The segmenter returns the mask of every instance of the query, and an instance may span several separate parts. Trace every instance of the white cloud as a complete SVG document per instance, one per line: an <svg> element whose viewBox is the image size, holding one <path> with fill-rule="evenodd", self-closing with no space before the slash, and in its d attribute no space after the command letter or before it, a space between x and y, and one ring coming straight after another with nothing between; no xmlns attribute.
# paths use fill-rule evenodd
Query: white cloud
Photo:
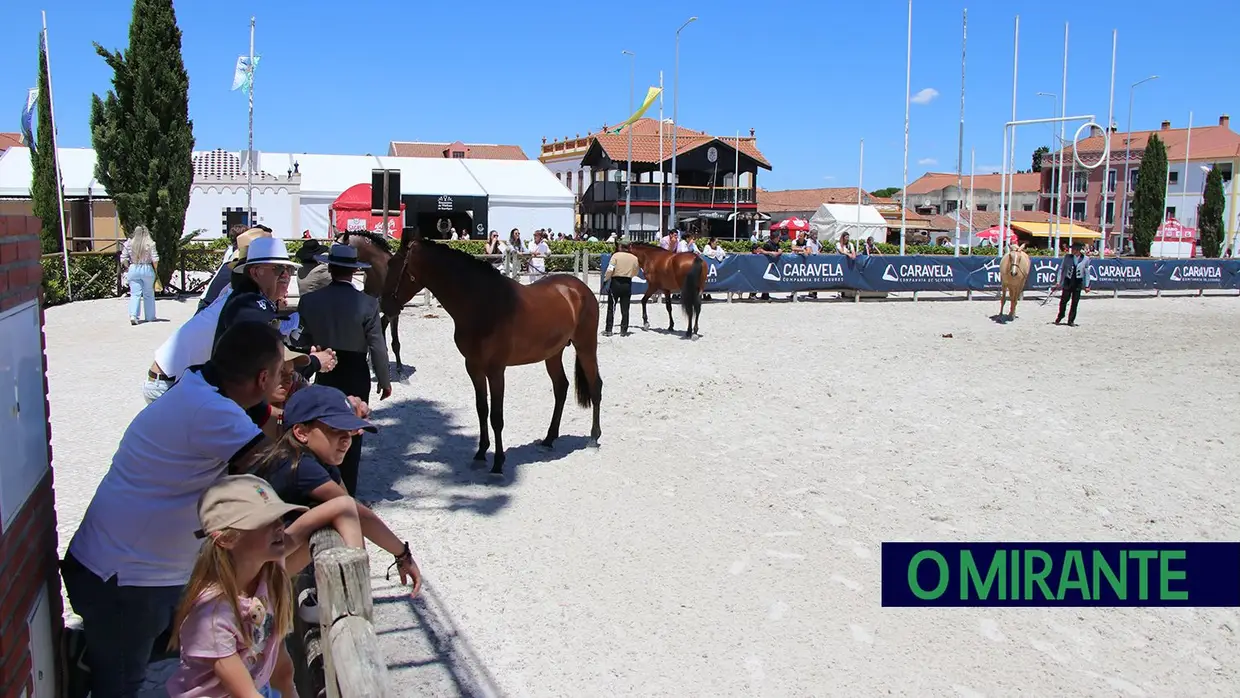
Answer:
<svg viewBox="0 0 1240 698"><path fill-rule="evenodd" d="M933 158L924 158L917 161L917 164L923 166L933 166L938 164L937 160Z"/></svg>
<svg viewBox="0 0 1240 698"><path fill-rule="evenodd" d="M939 92L933 88L924 88L916 93L910 98L910 102L914 104L923 105L928 104L939 96Z"/></svg>

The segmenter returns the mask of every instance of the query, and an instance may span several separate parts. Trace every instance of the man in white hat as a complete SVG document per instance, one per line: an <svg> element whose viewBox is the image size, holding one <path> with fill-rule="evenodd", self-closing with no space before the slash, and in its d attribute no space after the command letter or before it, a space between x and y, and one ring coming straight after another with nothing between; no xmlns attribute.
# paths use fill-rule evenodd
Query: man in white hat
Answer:
<svg viewBox="0 0 1240 698"><path fill-rule="evenodd" d="M289 256L283 241L272 237L260 237L251 241L244 260L235 266L231 281L232 292L221 311L215 334L216 341L229 326L238 322L251 321L279 326L278 310L280 302L286 297L290 278L297 265Z"/></svg>

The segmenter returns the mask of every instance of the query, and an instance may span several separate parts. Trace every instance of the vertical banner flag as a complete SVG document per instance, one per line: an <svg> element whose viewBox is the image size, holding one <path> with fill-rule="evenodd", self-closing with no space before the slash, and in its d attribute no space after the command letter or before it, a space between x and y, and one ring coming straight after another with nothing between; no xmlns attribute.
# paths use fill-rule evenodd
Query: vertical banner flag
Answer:
<svg viewBox="0 0 1240 698"><path fill-rule="evenodd" d="M231 90L236 90L241 89L244 93L248 94L250 88L253 71L259 62L260 57L256 54L253 59L253 65L250 65L250 56L239 56L235 68L234 75L234 79Z"/></svg>
<svg viewBox="0 0 1240 698"><path fill-rule="evenodd" d="M630 125L643 116L647 110L663 90L659 87L650 87L644 100L637 110L626 120L615 127L610 133L618 133L626 126Z"/></svg>
<svg viewBox="0 0 1240 698"><path fill-rule="evenodd" d="M33 150L35 147L35 139L33 129L33 118L37 102L39 91L37 87L28 89L28 94L27 101L23 110L21 123L23 136L25 140L26 145Z"/></svg>

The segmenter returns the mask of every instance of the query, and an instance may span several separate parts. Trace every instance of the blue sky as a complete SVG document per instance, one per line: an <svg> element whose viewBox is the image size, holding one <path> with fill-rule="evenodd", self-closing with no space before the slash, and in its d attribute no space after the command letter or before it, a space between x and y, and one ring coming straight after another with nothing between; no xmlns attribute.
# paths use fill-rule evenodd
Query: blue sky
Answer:
<svg viewBox="0 0 1240 698"><path fill-rule="evenodd" d="M536 157L541 138L573 136L628 116L629 60L622 49L636 52L637 98L665 72L666 116L672 116L674 30L692 14L701 17L681 34L679 108L682 125L724 135L756 129L759 147L775 167L758 178L767 189L857 185L858 139L866 138L865 187L871 190L901 184L907 3L897 0L862 2L669 2L646 5L631 13L617 3L491 2L447 3L185 0L176 4L191 87L189 104L198 148L245 149L246 99L230 89L236 56L247 52L249 16L257 15L257 52L263 57L256 78L255 148L272 151L379 154L392 139L519 144ZM1000 166L1002 123L1010 117L1013 23L1021 15L1018 118L1050 117L1055 106L1037 91L1061 92L1064 21L1070 21L1068 112L1093 113L1106 120L1112 28L1119 32L1114 114L1122 129L1126 126L1129 84L1154 73L1161 79L1137 87L1134 128L1156 128L1163 118L1183 127L1193 109L1195 125L1215 124L1223 112L1240 118L1240 103L1228 47L1240 19L1240 4L1219 3L1180 13L1164 2L1030 2L914 0L912 93L933 90L938 96L911 108L909 181L926 171L954 171L959 117L961 9L969 6L965 165L974 146L979 173ZM61 145L89 147L89 95L109 89L111 73L92 48L92 40L114 49L126 46L130 7L123 3L45 0ZM26 90L36 82L39 6L21 2L5 10L8 40L0 45L0 94L8 95L9 115L0 130L17 132ZM1050 141L1050 128L1030 125L1017 134L1018 165L1026 168L1033 148Z"/></svg>

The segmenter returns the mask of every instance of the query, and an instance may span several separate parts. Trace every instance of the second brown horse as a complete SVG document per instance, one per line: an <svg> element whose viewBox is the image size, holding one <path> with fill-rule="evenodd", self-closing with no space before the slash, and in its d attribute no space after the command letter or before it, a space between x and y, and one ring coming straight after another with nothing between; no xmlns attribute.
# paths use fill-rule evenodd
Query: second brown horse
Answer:
<svg viewBox="0 0 1240 698"><path fill-rule="evenodd" d="M648 328L647 302L656 292L663 292L669 319L669 331L675 330L671 293L680 293L680 303L688 319L688 327L684 336L688 340L698 333L702 301L702 293L705 287L708 273L707 265L699 255L690 252L676 253L645 243L632 243L629 251L637 257L647 283L647 289L642 299L642 315L644 326Z"/></svg>

